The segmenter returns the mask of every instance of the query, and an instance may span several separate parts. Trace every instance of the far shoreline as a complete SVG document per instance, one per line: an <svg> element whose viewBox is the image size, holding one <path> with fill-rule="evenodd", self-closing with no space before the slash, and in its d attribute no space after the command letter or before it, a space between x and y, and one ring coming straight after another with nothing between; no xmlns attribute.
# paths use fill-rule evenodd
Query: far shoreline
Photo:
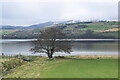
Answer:
<svg viewBox="0 0 120 80"><path fill-rule="evenodd" d="M72 41L77 42L90 41L94 41L92 42L97 41L119 41L120 39L56 39L59 41ZM0 42L9 41L33 41L38 39L0 39Z"/></svg>

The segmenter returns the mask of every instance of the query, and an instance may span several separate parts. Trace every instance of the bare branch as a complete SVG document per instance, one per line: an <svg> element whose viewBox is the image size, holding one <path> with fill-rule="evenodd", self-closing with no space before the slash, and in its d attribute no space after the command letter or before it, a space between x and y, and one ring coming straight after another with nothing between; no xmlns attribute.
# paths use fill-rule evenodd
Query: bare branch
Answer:
<svg viewBox="0 0 120 80"><path fill-rule="evenodd" d="M33 43L35 47L30 50L36 52L34 53L38 52L47 53L48 57L51 58L52 58L52 55L56 52L61 52L70 53L72 48L72 44L71 46L70 41L59 41L56 39L60 39L58 40L63 39L64 39L65 35L66 34L61 31L63 30L52 28L50 28L46 29L42 31L41 30L38 38L37 41L33 41Z"/></svg>

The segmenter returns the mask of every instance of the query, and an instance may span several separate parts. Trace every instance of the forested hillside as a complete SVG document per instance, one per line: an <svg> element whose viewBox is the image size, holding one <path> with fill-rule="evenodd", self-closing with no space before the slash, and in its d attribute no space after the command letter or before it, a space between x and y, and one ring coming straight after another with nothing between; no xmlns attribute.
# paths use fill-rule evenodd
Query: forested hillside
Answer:
<svg viewBox="0 0 120 80"><path fill-rule="evenodd" d="M118 35L118 31L119 33L120 29L118 25L118 22L114 21L101 21L97 22L79 22L75 23L59 24L47 26L40 28L38 27L34 29L22 29L18 30L20 29L8 30L1 30L1 34L3 39L19 39L17 38L22 39L26 39L37 38L39 31L44 29L53 27L55 28L62 29L64 33L65 32L67 34L66 38L79 39L114 39L119 38Z"/></svg>

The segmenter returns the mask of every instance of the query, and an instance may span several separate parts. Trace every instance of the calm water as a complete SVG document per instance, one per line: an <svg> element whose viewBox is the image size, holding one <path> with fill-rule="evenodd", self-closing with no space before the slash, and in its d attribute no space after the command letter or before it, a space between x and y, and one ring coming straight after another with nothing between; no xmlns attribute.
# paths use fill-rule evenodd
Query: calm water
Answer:
<svg viewBox="0 0 120 80"><path fill-rule="evenodd" d="M67 56L71 55L69 56L85 55L117 55L118 53L118 42L116 41L100 41L96 40L92 41L91 40L87 41L81 40L83 41L78 41L72 42L73 48L72 50L74 51L70 53L72 54L66 54L62 52L56 53L53 55L69 55ZM32 48L33 47L32 42L31 44L30 40L24 39L20 40L22 39L19 39L15 40L1 40L0 43L1 48L0 49L1 53L4 53L6 55L15 55L19 54L26 55L37 55L46 56L46 54L42 53L43 54L37 53L39 54L31 54L33 53L29 51L31 47Z"/></svg>

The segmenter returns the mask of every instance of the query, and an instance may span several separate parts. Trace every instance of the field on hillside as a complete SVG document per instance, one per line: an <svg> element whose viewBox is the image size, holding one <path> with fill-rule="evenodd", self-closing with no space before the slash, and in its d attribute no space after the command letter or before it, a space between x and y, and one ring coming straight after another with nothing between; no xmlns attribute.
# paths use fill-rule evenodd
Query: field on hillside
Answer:
<svg viewBox="0 0 120 80"><path fill-rule="evenodd" d="M88 30L89 29L93 31L101 31L115 28L118 28L118 23L116 22L97 22L93 23L82 23L70 25L68 25L66 29L70 30L68 29L80 28L80 30Z"/></svg>
<svg viewBox="0 0 120 80"><path fill-rule="evenodd" d="M118 60L113 58L109 58L103 59L105 58L95 59L81 59L75 58L77 59L69 58L63 58L65 59L59 58L54 58L56 59L51 61L47 60L47 58L42 57L32 62L29 62L21 66L16 68L17 69L13 69L15 70L4 77L9 78L117 78L118 76Z"/></svg>
<svg viewBox="0 0 120 80"><path fill-rule="evenodd" d="M0 34L4 34L2 35L6 34L6 35L2 37L4 38L16 38L14 39L19 38L24 38L22 39L29 38L36 38L38 33L39 33L39 31L45 28L48 28L53 27L61 29L66 33L68 34L68 38L76 38L80 39L78 38L84 38L80 36L82 35L85 36L84 34L85 34L87 30L89 30L93 31L94 34L98 34L96 35L90 35L94 37L92 38L118 38L118 31L120 31L118 24L118 22L92 22L90 23L77 23L65 24L53 25L42 28L31 29L15 30L2 30L1 29ZM85 38L87 38L86 36Z"/></svg>
<svg viewBox="0 0 120 80"><path fill-rule="evenodd" d="M6 34L10 34L15 32L19 30L0 30L0 34L4 34L2 35Z"/></svg>

